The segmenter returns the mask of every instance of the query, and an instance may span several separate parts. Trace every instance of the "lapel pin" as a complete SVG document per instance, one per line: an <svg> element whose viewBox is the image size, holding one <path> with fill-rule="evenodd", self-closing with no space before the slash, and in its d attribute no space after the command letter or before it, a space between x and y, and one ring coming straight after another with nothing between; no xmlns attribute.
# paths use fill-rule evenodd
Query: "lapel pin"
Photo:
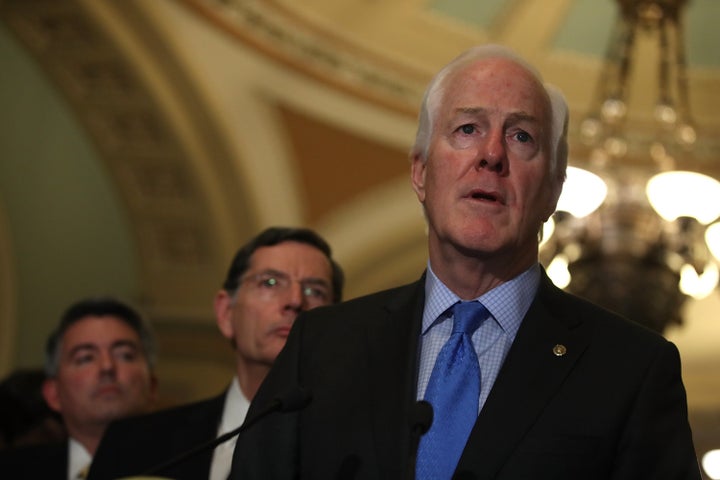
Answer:
<svg viewBox="0 0 720 480"><path fill-rule="evenodd" d="M564 356L567 352L567 350L565 346L561 344L557 344L553 347L553 351L554 355L560 357L560 356Z"/></svg>

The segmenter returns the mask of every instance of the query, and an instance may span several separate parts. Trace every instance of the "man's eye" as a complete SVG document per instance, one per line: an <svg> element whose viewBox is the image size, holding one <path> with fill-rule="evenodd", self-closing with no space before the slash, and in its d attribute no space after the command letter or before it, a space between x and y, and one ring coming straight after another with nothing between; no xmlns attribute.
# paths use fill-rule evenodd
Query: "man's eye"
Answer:
<svg viewBox="0 0 720 480"><path fill-rule="evenodd" d="M266 277L260 279L260 286L268 288L273 288L279 286L280 282L279 281L276 277Z"/></svg>
<svg viewBox="0 0 720 480"><path fill-rule="evenodd" d="M527 132L521 131L517 133L516 132L515 136L518 141L522 143L526 143L531 141L533 139L532 138Z"/></svg>
<svg viewBox="0 0 720 480"><path fill-rule="evenodd" d="M83 355L78 355L73 358L73 363L80 365L80 364L84 364L92 362L94 359L94 355L90 354L81 354Z"/></svg>
<svg viewBox="0 0 720 480"><path fill-rule="evenodd" d="M132 349L126 349L115 352L115 356L120 360L127 362L132 362L138 358L138 354L136 350Z"/></svg>
<svg viewBox="0 0 720 480"><path fill-rule="evenodd" d="M329 296L328 292L324 288L318 287L313 287L307 286L309 287L304 287L303 292L304 296L311 297L323 300L327 300Z"/></svg>
<svg viewBox="0 0 720 480"><path fill-rule="evenodd" d="M474 126L470 124L464 124L466 125L462 125L459 129L463 134L465 134L469 135L475 132L476 130Z"/></svg>

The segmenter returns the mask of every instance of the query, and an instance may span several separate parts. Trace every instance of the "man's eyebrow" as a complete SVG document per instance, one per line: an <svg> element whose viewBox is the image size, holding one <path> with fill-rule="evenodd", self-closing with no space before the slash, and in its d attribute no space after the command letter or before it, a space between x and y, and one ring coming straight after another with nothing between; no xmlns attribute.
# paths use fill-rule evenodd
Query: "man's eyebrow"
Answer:
<svg viewBox="0 0 720 480"><path fill-rule="evenodd" d="M69 352L70 357L80 352L89 351L96 351L101 350L99 346L93 343L86 342L74 346ZM122 339L114 341L111 345L111 349L122 347L129 347L137 349L140 349L140 346L138 342L130 339Z"/></svg>
<svg viewBox="0 0 720 480"><path fill-rule="evenodd" d="M459 107L454 110L455 115L475 115L484 113L488 110L483 107Z"/></svg>
<svg viewBox="0 0 720 480"><path fill-rule="evenodd" d="M271 268L269 268L258 271L256 275L263 275L282 276L288 277L290 276L286 273L282 271Z"/></svg>
<svg viewBox="0 0 720 480"><path fill-rule="evenodd" d="M506 123L516 123L520 122L525 121L533 123L541 123L538 117L529 113L522 111L518 112L514 112L509 115Z"/></svg>
<svg viewBox="0 0 720 480"><path fill-rule="evenodd" d="M322 285L328 287L330 286L329 282L326 280L322 278L316 277L310 277L301 279L302 284L303 283L309 284Z"/></svg>
<svg viewBox="0 0 720 480"><path fill-rule="evenodd" d="M517 122L522 121L539 122L538 117L524 111L520 111L516 112L513 112L508 115L507 120L510 122ZM474 115L483 114L489 111L483 107L460 107L455 109L454 113L458 115Z"/></svg>

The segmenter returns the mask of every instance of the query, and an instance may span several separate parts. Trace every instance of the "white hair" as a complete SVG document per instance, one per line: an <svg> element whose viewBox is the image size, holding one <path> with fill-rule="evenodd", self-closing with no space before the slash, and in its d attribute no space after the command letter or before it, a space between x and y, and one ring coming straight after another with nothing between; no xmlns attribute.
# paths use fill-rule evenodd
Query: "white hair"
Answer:
<svg viewBox="0 0 720 480"><path fill-rule="evenodd" d="M551 109L550 152L550 171L564 179L567 166L568 150L567 136L568 116L568 108L565 98L558 88L543 82L540 72L532 65L509 48L501 45L489 44L472 47L465 51L440 70L433 78L426 89L421 105L415 142L411 151L411 158L419 157L426 161L434 123L434 119L444 95L446 79L453 73L472 63L489 58L503 58L511 60L519 65L531 74L544 87L549 99Z"/></svg>

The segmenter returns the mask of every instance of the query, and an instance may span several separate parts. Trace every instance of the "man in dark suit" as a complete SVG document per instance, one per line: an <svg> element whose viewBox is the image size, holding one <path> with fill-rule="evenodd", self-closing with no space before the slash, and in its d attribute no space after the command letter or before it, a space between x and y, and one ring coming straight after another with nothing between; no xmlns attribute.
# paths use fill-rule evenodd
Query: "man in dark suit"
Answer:
<svg viewBox="0 0 720 480"><path fill-rule="evenodd" d="M236 355L236 375L227 391L211 399L117 422L110 426L93 461L89 479L106 480L148 472L179 480L228 479L235 439L190 455L186 454L241 425L251 400L285 342L291 326L299 312L340 301L344 280L343 271L333 259L329 245L314 231L303 228L272 227L262 232L238 250L231 264L222 288L215 297L215 314L220 331L233 345Z"/></svg>
<svg viewBox="0 0 720 480"><path fill-rule="evenodd" d="M46 345L45 380L41 389L48 406L60 414L69 436L67 441L55 444L29 446L0 452L0 468L3 478L21 479L75 480L84 476L105 430L110 422L119 418L149 411L156 401L157 382L154 374L155 354L154 340L149 327L141 316L129 306L112 298L90 298L75 303L65 311L58 326L49 337Z"/></svg>
<svg viewBox="0 0 720 480"><path fill-rule="evenodd" d="M285 346L252 403L250 416L296 385L311 391L313 401L300 411L271 414L241 435L235 450L232 479L428 479L577 480L700 479L687 416L687 407L677 348L658 335L554 287L538 263L538 233L555 208L564 182L567 160L567 106L559 91L542 83L539 74L512 51L500 46L481 46L464 53L435 76L423 100L416 142L411 155L411 182L428 220L429 262L424 276L416 283L299 316ZM431 417L423 399L432 405Z"/></svg>

